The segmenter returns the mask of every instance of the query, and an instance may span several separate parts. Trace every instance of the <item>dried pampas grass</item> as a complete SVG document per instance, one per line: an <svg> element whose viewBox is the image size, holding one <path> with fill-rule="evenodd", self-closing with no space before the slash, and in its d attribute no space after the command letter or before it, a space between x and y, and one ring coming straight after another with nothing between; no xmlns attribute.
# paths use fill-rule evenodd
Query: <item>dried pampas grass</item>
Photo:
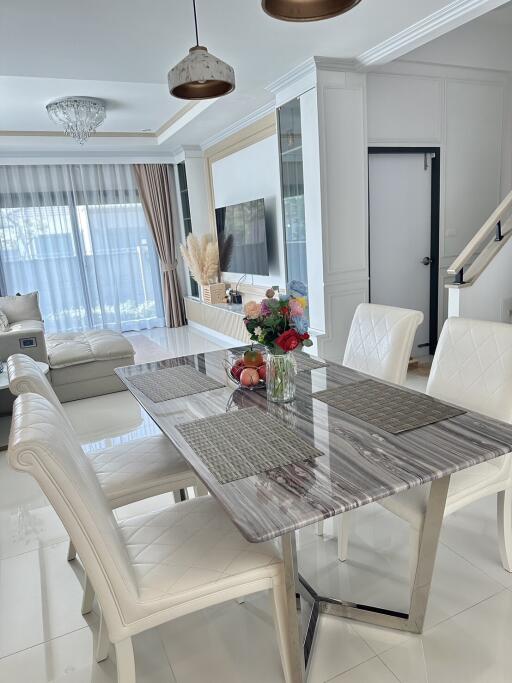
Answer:
<svg viewBox="0 0 512 683"><path fill-rule="evenodd" d="M203 235L199 238L189 233L185 244L180 245L180 250L184 260L189 269L192 276L200 285L204 286L209 284L214 280L218 279L219 273L219 258L218 247L215 239L210 235Z"/></svg>

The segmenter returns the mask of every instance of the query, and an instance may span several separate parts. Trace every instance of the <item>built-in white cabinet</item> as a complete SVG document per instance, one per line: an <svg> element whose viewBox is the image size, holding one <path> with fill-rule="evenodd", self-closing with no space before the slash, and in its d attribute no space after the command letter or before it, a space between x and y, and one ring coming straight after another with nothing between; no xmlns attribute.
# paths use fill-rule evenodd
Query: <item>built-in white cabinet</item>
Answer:
<svg viewBox="0 0 512 683"><path fill-rule="evenodd" d="M279 115L279 133L281 145L282 186L284 225L290 227L286 233L288 258L297 247L293 240L299 234L297 218L305 222L300 258L307 266L311 326L318 335L319 354L334 360L341 360L355 307L368 298L367 155L366 110L366 75L347 70L347 65L337 60L315 59L304 66L303 72L281 82L274 88ZM286 166L286 149L293 149L291 166ZM291 144L300 141L300 154L297 146Z"/></svg>

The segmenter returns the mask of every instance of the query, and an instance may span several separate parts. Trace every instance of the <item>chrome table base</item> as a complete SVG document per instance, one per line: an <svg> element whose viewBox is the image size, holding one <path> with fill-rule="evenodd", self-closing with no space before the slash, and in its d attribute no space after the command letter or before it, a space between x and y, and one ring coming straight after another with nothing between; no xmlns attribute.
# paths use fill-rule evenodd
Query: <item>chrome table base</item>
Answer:
<svg viewBox="0 0 512 683"><path fill-rule="evenodd" d="M319 616L323 613L390 628L422 634L428 601L449 484L450 476L432 482L423 525L420 535L418 558L411 594L410 611L405 613L349 602L319 595L298 572L294 532L281 538L287 585L287 595L290 608L290 624L294 655L297 683L305 683L306 677L305 671L309 662ZM304 619L301 612L309 607L309 615Z"/></svg>

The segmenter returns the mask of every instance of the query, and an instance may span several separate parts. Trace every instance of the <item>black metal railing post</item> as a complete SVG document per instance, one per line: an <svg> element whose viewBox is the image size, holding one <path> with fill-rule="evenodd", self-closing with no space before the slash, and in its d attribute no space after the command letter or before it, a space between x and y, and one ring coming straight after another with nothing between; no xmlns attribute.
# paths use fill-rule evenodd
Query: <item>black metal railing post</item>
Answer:
<svg viewBox="0 0 512 683"><path fill-rule="evenodd" d="M463 273L463 268L461 268L455 276L454 280L454 284L459 285L460 285L464 284Z"/></svg>
<svg viewBox="0 0 512 683"><path fill-rule="evenodd" d="M495 241L499 242L502 241L503 237L501 226L501 220L497 222L496 227L496 232Z"/></svg>

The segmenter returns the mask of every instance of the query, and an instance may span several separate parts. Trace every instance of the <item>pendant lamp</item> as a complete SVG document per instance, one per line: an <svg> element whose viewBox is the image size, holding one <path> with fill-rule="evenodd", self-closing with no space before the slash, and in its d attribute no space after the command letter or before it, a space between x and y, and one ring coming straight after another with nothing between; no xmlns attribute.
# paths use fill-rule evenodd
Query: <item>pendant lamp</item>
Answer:
<svg viewBox="0 0 512 683"><path fill-rule="evenodd" d="M274 18L288 21L301 22L316 21L331 18L347 12L356 6L362 0L262 0L262 7L265 12Z"/></svg>
<svg viewBox="0 0 512 683"><path fill-rule="evenodd" d="M219 97L232 92L235 88L235 74L232 67L210 53L206 47L199 45L198 28L196 6L196 0L193 0L194 19L196 39L196 45L189 50L189 54L173 68L168 73L169 92L177 98L188 100L201 100Z"/></svg>

